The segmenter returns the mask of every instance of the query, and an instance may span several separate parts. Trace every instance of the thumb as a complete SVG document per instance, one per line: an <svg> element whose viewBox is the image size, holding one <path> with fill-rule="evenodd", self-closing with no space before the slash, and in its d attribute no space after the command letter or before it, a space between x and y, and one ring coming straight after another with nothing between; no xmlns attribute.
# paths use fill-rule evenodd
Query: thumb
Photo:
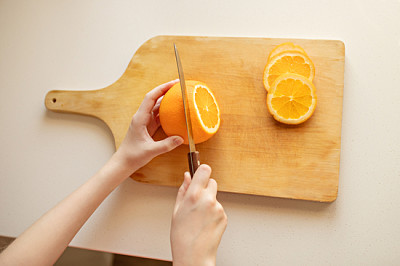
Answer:
<svg viewBox="0 0 400 266"><path fill-rule="evenodd" d="M155 142L154 145L153 151L154 151L156 156L170 151L174 149L182 144L184 140L181 137L177 136L172 136L168 137L163 140Z"/></svg>

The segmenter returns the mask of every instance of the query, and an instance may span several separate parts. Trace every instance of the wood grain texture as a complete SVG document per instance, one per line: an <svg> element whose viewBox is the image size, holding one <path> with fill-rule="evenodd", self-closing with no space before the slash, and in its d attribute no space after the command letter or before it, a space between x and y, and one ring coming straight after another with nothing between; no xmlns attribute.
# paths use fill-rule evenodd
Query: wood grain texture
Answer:
<svg viewBox="0 0 400 266"><path fill-rule="evenodd" d="M205 82L214 92L222 113L220 129L213 138L196 146L200 153L201 162L211 165L213 170L212 177L218 181L218 190L223 191L326 202L334 201L337 196L339 167L344 71L344 45L342 41L327 40L208 37L168 36L158 36L149 40L138 49L121 78L113 84L103 89L94 91L50 91L44 101L48 109L61 112L70 112L94 116L104 121L110 128L114 136L116 148L120 145L128 128L132 116L136 111L146 93L157 85L178 77L174 55L173 43L175 42L179 50L186 79L193 79ZM303 47L315 64L316 72L314 81L317 91L318 102L315 113L307 122L297 126L288 126L276 122L266 108L266 92L262 83L263 72L269 53L275 45L290 41ZM135 173L132 178L141 182L162 185L179 186L183 179L183 172L188 170L187 155L188 147L184 145L166 154L159 156ZM160 128L155 135L156 139L165 138L164 132Z"/></svg>

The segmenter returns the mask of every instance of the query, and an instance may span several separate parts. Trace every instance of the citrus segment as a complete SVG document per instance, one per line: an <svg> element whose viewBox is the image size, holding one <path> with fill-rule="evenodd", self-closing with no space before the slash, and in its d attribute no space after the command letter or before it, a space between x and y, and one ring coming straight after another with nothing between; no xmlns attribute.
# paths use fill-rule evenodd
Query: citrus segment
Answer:
<svg viewBox="0 0 400 266"><path fill-rule="evenodd" d="M301 75L307 78L311 81L313 80L315 73L314 65L310 59L306 54L296 51L284 51L272 57L268 62L264 70L263 82L265 87L268 92L271 86L277 77L283 74L289 73L293 73Z"/></svg>
<svg viewBox="0 0 400 266"><path fill-rule="evenodd" d="M313 113L315 109L317 100L315 88L311 81L303 76L296 74L291 73L287 74L283 74L277 78L274 81L267 96L267 106L269 111L277 121L287 124L299 124L307 120Z"/></svg>
<svg viewBox="0 0 400 266"><path fill-rule="evenodd" d="M191 119L194 142L197 144L205 141L212 137L218 130L220 125L220 111L215 97L207 85L199 81L187 80L186 82L187 94ZM169 136L176 135L180 136L184 139L184 143L188 145L188 140L185 117L180 83L177 83L165 94L161 102L159 111L160 121L162 127L165 133Z"/></svg>

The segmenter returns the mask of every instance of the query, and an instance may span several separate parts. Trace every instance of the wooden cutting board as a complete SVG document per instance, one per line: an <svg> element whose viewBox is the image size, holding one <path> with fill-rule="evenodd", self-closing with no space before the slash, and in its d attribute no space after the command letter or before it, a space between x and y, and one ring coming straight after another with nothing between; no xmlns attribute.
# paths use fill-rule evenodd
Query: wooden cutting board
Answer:
<svg viewBox="0 0 400 266"><path fill-rule="evenodd" d="M121 78L111 85L103 89L91 91L51 91L46 95L45 104L48 109L60 112L69 112L93 116L103 120L111 129L117 149L126 134L132 116L136 111L147 92L159 84L178 78L173 46L174 41L179 49L186 78L203 81L212 89L218 101L222 113L220 129L215 136L206 142L196 146L200 152L201 162L209 164L213 170L212 177L218 181L218 190L223 191L326 202L330 202L336 200L338 188L344 70L344 45L342 41L328 40L282 39L262 38L194 37L182 36L157 36L147 41L138 49ZM263 72L269 53L273 47L287 41L300 45L304 48L314 63L316 70L314 82L317 89L318 104L314 115L306 122L298 126L288 126L276 122L269 113L266 106L266 92L262 84ZM183 179L183 172L188 170L187 156L188 146L184 145L172 151L156 158L131 176L136 181L160 185L179 186ZM164 138L165 134L160 128L155 135L156 139Z"/></svg>

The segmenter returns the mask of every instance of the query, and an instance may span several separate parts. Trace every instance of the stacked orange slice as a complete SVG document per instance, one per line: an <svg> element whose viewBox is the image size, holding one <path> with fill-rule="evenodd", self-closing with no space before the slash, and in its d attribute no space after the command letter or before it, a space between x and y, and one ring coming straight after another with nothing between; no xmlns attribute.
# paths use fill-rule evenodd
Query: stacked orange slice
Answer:
<svg viewBox="0 0 400 266"><path fill-rule="evenodd" d="M268 93L267 100L267 105L269 111L277 121L287 124L299 124L306 121L313 113L315 109L317 100L315 87L312 82L314 78L315 72L314 64L302 47L289 42L276 46L270 53L267 64L264 70L263 80L264 86Z"/></svg>

